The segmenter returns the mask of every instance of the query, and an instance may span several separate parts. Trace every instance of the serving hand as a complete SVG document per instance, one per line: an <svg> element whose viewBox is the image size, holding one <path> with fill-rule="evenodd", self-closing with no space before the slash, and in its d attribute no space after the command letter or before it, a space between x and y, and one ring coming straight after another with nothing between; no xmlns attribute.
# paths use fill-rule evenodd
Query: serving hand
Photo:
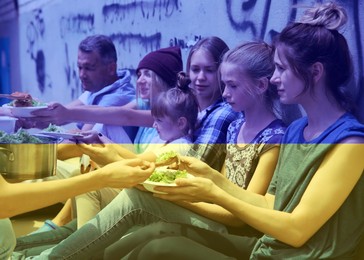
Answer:
<svg viewBox="0 0 364 260"><path fill-rule="evenodd" d="M76 143L94 144L98 144L111 143L112 141L105 137L101 135L99 135L98 131L94 130L80 131L80 129L77 133L82 135L82 137L79 137L75 138L77 142Z"/></svg>
<svg viewBox="0 0 364 260"><path fill-rule="evenodd" d="M155 168L155 164L136 158L138 159L128 159L112 163L105 166L95 171L94 173L99 174L102 179L107 182L107 186L117 188L129 188L141 183L147 179L151 175Z"/></svg>
<svg viewBox="0 0 364 260"><path fill-rule="evenodd" d="M118 161L122 160L123 159L119 154L117 149L116 146L120 145L118 144L97 144L95 145L82 143L78 143L79 148L83 153L88 155L94 162L100 165L104 165Z"/></svg>
<svg viewBox="0 0 364 260"><path fill-rule="evenodd" d="M67 118L68 109L64 106L62 104L53 102L54 103L49 103L47 108L40 109L32 112L32 116L33 114L32 120L41 123L45 123L47 124L52 123L56 125L63 125L67 123L68 123Z"/></svg>

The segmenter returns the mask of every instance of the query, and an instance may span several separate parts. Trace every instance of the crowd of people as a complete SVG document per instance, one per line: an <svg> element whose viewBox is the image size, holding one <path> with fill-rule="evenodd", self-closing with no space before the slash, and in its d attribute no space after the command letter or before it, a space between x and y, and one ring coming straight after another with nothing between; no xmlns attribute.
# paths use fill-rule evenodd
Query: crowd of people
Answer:
<svg viewBox="0 0 364 260"><path fill-rule="evenodd" d="M215 36L202 38L190 49L184 73L180 47L173 46L150 52L138 63L135 94L130 87L130 76L127 71L117 72L115 47L106 36L96 35L88 37L80 43L78 57L79 76L85 91L79 99L71 104L52 103L45 109L37 111L31 121L22 121L23 125L42 126L51 122L60 125L77 121L85 137L77 142L59 145L59 161L86 154L98 167L91 172L56 180L33 183L9 183L0 175L1 192L0 197L0 259L276 259L355 259L364 231L364 163L361 157L364 152L364 125L357 120L356 111L349 87L353 74L351 55L345 38L339 30L347 21L346 9L332 2L308 8L299 21L290 23L277 35L272 44L261 41L244 41L231 48L220 38ZM48 223L48 227L28 235L15 238L9 218L15 215L50 205L62 201L67 201L59 216ZM172 151L178 153L178 163L172 166L186 171L195 177L177 179L174 187L156 187L157 194L147 191L140 185L155 171L158 156ZM287 105L297 105L302 113L298 118L287 117ZM127 141L118 139L118 130ZM107 131L104 127L112 127L114 131Z"/></svg>

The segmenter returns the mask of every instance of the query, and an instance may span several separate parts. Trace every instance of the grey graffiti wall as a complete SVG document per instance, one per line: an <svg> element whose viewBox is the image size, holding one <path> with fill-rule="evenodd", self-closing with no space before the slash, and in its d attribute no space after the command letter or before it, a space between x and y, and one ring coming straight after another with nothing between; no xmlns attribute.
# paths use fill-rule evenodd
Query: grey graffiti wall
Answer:
<svg viewBox="0 0 364 260"><path fill-rule="evenodd" d="M77 72L77 44L88 35L98 33L109 35L113 39L118 51L118 67L127 68L133 72L139 61L147 52L171 45L178 45L182 47L185 60L190 46L201 37L215 35L224 39L231 47L242 41L261 39L270 42L275 33L279 32L285 25L300 15L301 10L292 9L293 5L311 6L315 1L285 0L276 1L268 0L150 0L113 0L95 1L73 0L50 0L35 8L21 12L19 23L20 27L20 49L21 81L22 89L45 101L59 101L66 103L78 97L82 91ZM364 71L363 54L363 37L364 32L363 5L364 0L340 1L347 9L350 19L344 33L347 38L354 57L356 72L356 87L363 86ZM358 97L364 96L358 91Z"/></svg>

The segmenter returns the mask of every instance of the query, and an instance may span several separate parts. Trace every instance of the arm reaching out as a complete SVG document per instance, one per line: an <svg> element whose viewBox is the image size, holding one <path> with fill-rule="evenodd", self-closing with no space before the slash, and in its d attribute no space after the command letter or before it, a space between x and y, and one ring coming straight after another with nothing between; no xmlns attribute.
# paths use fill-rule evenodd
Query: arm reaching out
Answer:
<svg viewBox="0 0 364 260"><path fill-rule="evenodd" d="M95 145L89 144L79 143L78 146L82 153L89 155L91 159L95 162L100 165L106 165L113 162L119 161L123 159L128 159L137 158L136 154L135 154L122 146L123 145L110 143L106 144L99 144Z"/></svg>
<svg viewBox="0 0 364 260"><path fill-rule="evenodd" d="M132 187L148 178L154 170L154 165L136 158L131 160L125 160L110 164L91 173L65 179L46 182L32 183L17 183L11 184L6 182L4 178L0 175L0 206L1 210L0 214L0 218L6 218L43 207L48 206L86 192L100 189L105 187L124 188Z"/></svg>
<svg viewBox="0 0 364 260"><path fill-rule="evenodd" d="M64 106L59 103L50 103L47 108L32 112L35 117L31 119L39 122L48 123L53 123L57 125L61 125L73 122L92 123L98 123L114 125L131 126L142 126L151 127L154 121L152 116L150 110L139 110L131 108L127 105L123 106L112 106L106 107L85 105L79 106Z"/></svg>

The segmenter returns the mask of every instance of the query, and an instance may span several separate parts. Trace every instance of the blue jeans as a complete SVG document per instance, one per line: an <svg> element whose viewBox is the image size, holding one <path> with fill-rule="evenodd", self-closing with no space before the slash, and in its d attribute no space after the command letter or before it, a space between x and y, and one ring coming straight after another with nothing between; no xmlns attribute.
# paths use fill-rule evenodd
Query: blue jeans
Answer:
<svg viewBox="0 0 364 260"><path fill-rule="evenodd" d="M189 225L172 223L158 222L141 228L122 238L106 249L103 258L108 260L121 259L176 259L222 259L234 257L234 259L248 259L258 238L229 234L224 234L204 229ZM156 246L151 247L152 243Z"/></svg>
<svg viewBox="0 0 364 260"><path fill-rule="evenodd" d="M179 223L191 225L214 231L225 233L227 232L225 226L202 216L194 213L173 203L153 197L151 193L147 192L143 192L136 189L125 189L95 217L74 233L54 247L46 250L40 255L30 259L87 259L101 257L105 248L117 241L131 229L136 226L145 226L152 223L160 221Z"/></svg>
<svg viewBox="0 0 364 260"><path fill-rule="evenodd" d="M47 249L53 247L73 233L77 230L77 220L75 219L63 226L58 227L54 230L22 236L17 238L16 242L16 246L12 255L12 260L17 260L24 259L27 257L34 256L38 255Z"/></svg>
<svg viewBox="0 0 364 260"><path fill-rule="evenodd" d="M12 227L11 221L8 219L0 219L0 260L7 259L10 257L13 250L15 248L16 242L15 234Z"/></svg>

